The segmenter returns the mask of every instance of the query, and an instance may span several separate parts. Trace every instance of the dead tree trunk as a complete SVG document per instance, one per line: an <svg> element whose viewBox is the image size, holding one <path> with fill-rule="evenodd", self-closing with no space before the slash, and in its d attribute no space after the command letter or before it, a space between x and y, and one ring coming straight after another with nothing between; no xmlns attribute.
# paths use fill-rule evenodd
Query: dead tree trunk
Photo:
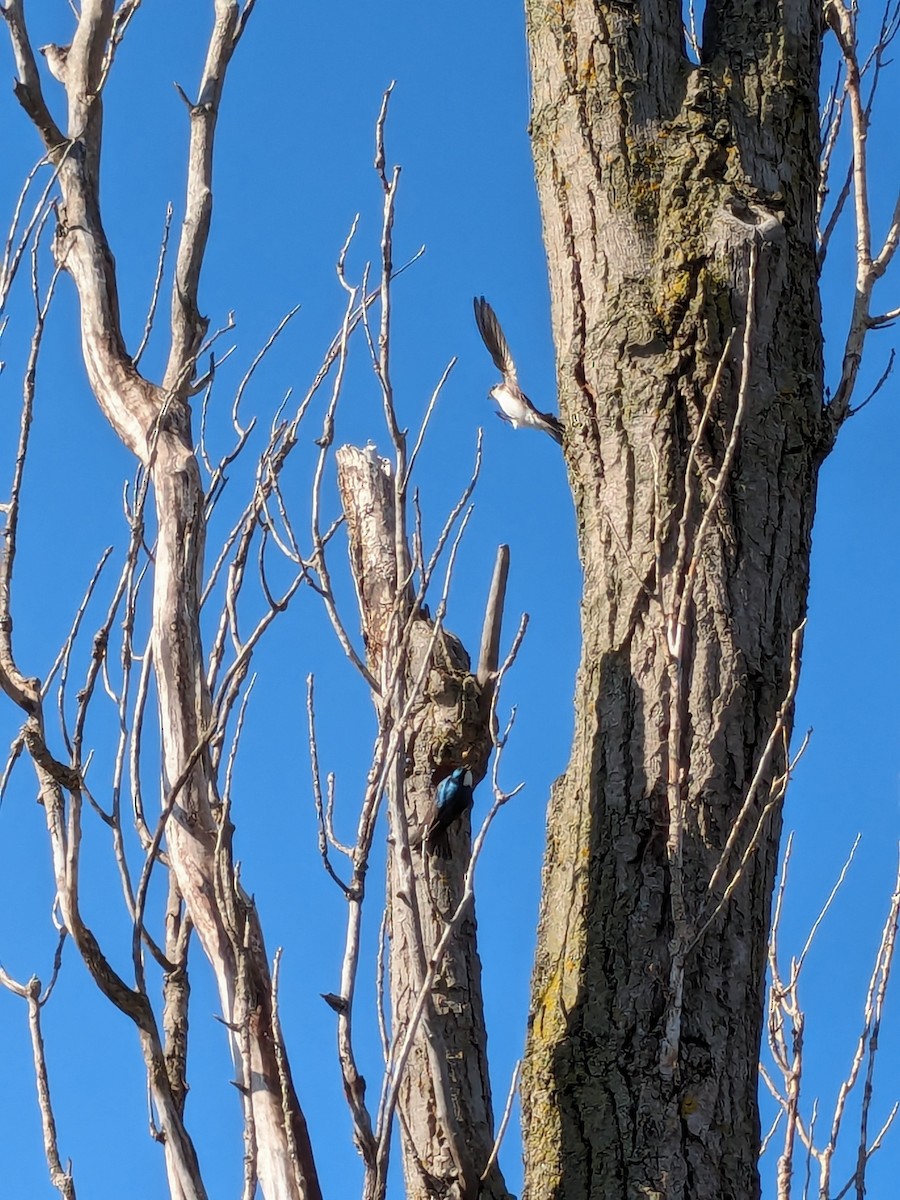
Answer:
<svg viewBox="0 0 900 1200"><path fill-rule="evenodd" d="M339 486L348 527L352 568L360 604L368 667L381 689L374 698L384 738L394 734L396 748L388 772L389 827L388 914L391 1032L388 1078L399 1080L397 1096L407 1193L410 1200L425 1200L437 1194L458 1200L509 1197L496 1164L480 1183L492 1149L494 1134L474 908L469 909L442 956L432 984L427 979L443 932L462 899L464 878L472 847L468 814L449 830L449 857L429 853L421 836L438 782L458 766L470 767L477 783L484 775L491 746L489 689L479 686L461 643L443 628L443 600L434 618L421 606L409 583L409 553L397 526L398 493L389 461L347 445L337 452ZM404 1039L421 998L426 1000L404 1062ZM379 1163L373 1194L385 1185L386 1158Z"/></svg>
<svg viewBox="0 0 900 1200"><path fill-rule="evenodd" d="M569 770L553 791L523 1096L529 1200L673 1198L746 1200L759 1195L757 1077L767 936L799 633L805 610L817 468L827 444L814 234L818 154L817 94L821 16L817 3L709 3L700 65L685 57L681 4L655 1L607 6L527 0L533 84L532 136L550 269L560 398L584 571L583 652L576 687L576 730Z"/></svg>

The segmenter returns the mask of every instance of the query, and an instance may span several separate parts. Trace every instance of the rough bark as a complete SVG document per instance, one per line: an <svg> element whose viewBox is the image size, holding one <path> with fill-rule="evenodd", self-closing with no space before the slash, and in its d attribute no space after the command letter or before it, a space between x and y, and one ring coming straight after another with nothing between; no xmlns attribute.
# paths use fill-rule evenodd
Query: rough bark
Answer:
<svg viewBox="0 0 900 1200"><path fill-rule="evenodd" d="M789 685L792 636L804 617L816 475L824 443L821 342L814 242L820 13L812 1L708 4L701 66L684 57L680 4L663 0L604 5L587 0L526 0L533 84L532 137L550 271L560 402L584 574L582 658L576 685L576 732L568 771L552 792L523 1096L527 1195L531 1200L651 1197L742 1200L759 1195L757 1077L768 920L780 822L775 803L729 902L699 943L695 936L741 862L785 762L780 748L761 772L761 789L740 822L738 817ZM730 468L726 464L744 373L744 404ZM734 827L736 844L709 889ZM748 304L755 274L755 313Z"/></svg>
<svg viewBox="0 0 900 1200"><path fill-rule="evenodd" d="M382 687L375 701L383 728L393 729L406 709L389 789L388 930L392 1039L401 1044L445 926L459 904L472 846L468 816L449 830L449 858L428 854L421 836L438 780L460 765L472 767L476 783L484 774L491 745L486 694L470 670L469 658L459 641L417 605L409 587L398 586L398 561L407 575L408 549L397 541L397 490L389 461L347 445L338 451L339 485L348 526L352 569L359 599L369 668ZM407 1197L422 1200L438 1195L459 1200L487 1197L503 1200L509 1196L497 1165L480 1184L494 1136L475 917L470 909L445 952L431 990L399 1085L398 1104Z"/></svg>

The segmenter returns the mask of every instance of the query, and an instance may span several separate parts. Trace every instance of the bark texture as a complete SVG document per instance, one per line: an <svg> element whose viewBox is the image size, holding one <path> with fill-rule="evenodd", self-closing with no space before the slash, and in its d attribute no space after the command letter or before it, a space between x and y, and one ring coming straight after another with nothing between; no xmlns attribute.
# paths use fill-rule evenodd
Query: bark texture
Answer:
<svg viewBox="0 0 900 1200"><path fill-rule="evenodd" d="M680 4L526 0L533 85L532 138L550 272L560 400L584 573L583 653L576 686L576 730L569 770L553 790L523 1095L527 1196L531 1200L744 1199L759 1195L757 1073L769 908L780 825L777 803L764 820L758 852L745 853L785 761L781 749L763 769L757 799L738 817L789 685L792 636L804 617L816 475L824 443L821 342L814 241L820 13L813 1L709 3L700 66L684 57ZM694 940L744 856L747 863L732 897L706 934Z"/></svg>
<svg viewBox="0 0 900 1200"><path fill-rule="evenodd" d="M358 592L369 668L382 687L375 700L383 735L393 730L398 739L395 764L389 775L388 917L392 1052L392 1075L402 1070L397 1098L407 1197L412 1200L441 1196L453 1200L505 1200L509 1196L497 1165L480 1181L493 1145L494 1134L475 916L471 907L447 947L427 998L404 1068L397 1058L444 929L460 902L471 849L470 821L467 815L448 831L449 858L429 854L421 838L438 781L459 765L472 768L476 782L483 777L490 749L489 699L470 670L469 657L459 641L418 606L410 588L398 587L398 578L408 577L408 552L397 517L399 499L391 464L373 453L346 446L338 450L339 485L348 526L352 569Z"/></svg>

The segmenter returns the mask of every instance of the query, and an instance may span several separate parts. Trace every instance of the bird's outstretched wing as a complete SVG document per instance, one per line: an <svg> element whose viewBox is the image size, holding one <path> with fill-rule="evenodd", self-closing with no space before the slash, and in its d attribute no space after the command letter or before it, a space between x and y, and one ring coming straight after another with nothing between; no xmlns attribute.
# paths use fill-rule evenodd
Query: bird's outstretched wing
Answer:
<svg viewBox="0 0 900 1200"><path fill-rule="evenodd" d="M497 368L508 384L517 384L516 368L506 340L496 315L484 296L474 298L473 304L476 323L482 338Z"/></svg>

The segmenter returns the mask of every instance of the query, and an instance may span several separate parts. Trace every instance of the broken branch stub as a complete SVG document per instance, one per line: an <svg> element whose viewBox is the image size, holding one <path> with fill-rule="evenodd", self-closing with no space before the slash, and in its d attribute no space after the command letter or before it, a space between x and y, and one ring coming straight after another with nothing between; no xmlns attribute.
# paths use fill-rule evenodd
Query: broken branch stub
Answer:
<svg viewBox="0 0 900 1200"><path fill-rule="evenodd" d="M465 871L472 848L468 813L448 830L448 858L430 854L422 835L433 806L436 786L456 767L469 767L477 784L484 776L492 745L489 700L471 669L469 657L459 640L443 628L443 600L433 617L423 605L424 588L414 592L408 547L399 551L395 542L397 489L390 463L370 450L345 445L337 451L338 483L348 530L351 566L358 596L369 669L382 686L374 699L381 724L395 734L397 765L383 764L385 778L395 781L389 805L388 917L392 1014L389 1071L396 1069L396 1056L445 925L463 896ZM479 1177L490 1159L494 1136L475 916L470 909L443 957L405 1067L398 1093L407 1194L413 1200L425 1200L439 1186L446 1196L509 1197L496 1163L479 1189Z"/></svg>

